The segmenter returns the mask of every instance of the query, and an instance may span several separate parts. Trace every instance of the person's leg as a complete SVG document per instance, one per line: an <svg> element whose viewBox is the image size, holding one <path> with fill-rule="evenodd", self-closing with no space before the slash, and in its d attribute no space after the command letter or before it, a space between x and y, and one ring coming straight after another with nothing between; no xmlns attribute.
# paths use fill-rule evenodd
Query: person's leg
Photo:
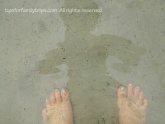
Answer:
<svg viewBox="0 0 165 124"><path fill-rule="evenodd" d="M138 86L134 88L132 84L129 84L127 88L127 89L123 87L118 88L117 94L118 100L119 116L119 124L144 124L145 122L145 116L146 110L148 103L146 99L144 98L143 93Z"/></svg>
<svg viewBox="0 0 165 124"><path fill-rule="evenodd" d="M43 110L42 113L44 120L46 120L48 124L73 124L73 117L72 108L70 100L68 91L66 90L61 90L61 91L57 89L55 91L50 94L50 98L46 100L46 106Z"/></svg>

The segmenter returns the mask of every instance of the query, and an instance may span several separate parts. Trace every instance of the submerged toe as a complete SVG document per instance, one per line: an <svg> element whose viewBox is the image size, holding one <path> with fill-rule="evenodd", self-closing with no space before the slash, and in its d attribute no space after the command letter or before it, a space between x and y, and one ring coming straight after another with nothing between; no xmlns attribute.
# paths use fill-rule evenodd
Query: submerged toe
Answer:
<svg viewBox="0 0 165 124"><path fill-rule="evenodd" d="M55 89L55 99L56 103L61 103L62 99L61 98L61 94L59 89Z"/></svg>
<svg viewBox="0 0 165 124"><path fill-rule="evenodd" d="M62 100L64 101L68 101L69 99L69 94L68 90L64 89L62 89L61 92Z"/></svg>

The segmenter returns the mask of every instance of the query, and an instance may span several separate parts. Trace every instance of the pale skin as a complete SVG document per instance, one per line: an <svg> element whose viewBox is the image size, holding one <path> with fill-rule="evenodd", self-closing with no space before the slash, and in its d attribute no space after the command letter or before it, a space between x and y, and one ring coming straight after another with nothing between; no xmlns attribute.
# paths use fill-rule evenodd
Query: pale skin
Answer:
<svg viewBox="0 0 165 124"><path fill-rule="evenodd" d="M144 97L143 93L140 89L139 87L135 87L131 84L129 84L126 88L122 86L117 89L117 101L119 112L118 111L119 120L119 124L145 124L145 115L148 104L148 102L146 98ZM72 107L68 90L64 89L60 90L56 89L55 91L51 93L49 98L46 100L46 104L44 109L42 111L42 115L45 121L47 121L48 124L73 124L73 114Z"/></svg>

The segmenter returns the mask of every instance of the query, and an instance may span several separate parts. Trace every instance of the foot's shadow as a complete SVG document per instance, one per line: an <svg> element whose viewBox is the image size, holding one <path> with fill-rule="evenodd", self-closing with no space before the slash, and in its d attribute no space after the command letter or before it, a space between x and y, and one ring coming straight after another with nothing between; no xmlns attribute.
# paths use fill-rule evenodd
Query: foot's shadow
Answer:
<svg viewBox="0 0 165 124"><path fill-rule="evenodd" d="M71 93L72 101L73 102L75 119L76 123L82 124L81 120L93 118L102 116L104 113L106 122L111 122L109 117L112 117L116 110L115 95L115 89L118 84L116 80L106 74L106 68L105 63L108 55L113 56L117 58L122 62L118 63L114 63L113 68L114 69L125 72L129 71L131 66L136 66L140 60L140 58L144 51L142 48L138 47L128 40L117 36L109 35L94 36L89 32L94 29L101 15L100 13L71 13L73 14L65 13L61 13L61 17L66 27L65 37L65 41L58 44L58 48L51 51L47 53L46 58L39 63L39 69L40 74L52 74L58 72L57 65L64 63L68 65L69 69L69 73L70 81L69 79L68 87ZM76 0L71 2L66 0L64 4L64 8L86 8L97 9L98 7L96 3L89 1L84 0L76 2Z"/></svg>

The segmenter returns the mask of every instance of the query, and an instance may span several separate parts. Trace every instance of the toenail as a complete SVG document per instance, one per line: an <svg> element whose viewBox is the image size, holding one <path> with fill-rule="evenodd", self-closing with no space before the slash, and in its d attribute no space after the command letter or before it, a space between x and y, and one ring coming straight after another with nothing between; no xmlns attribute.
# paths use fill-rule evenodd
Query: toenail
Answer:
<svg viewBox="0 0 165 124"><path fill-rule="evenodd" d="M123 91L126 89L123 87L123 86L119 89Z"/></svg>
<svg viewBox="0 0 165 124"><path fill-rule="evenodd" d="M139 87L134 88L138 90L141 88Z"/></svg>
<svg viewBox="0 0 165 124"><path fill-rule="evenodd" d="M49 104L49 102L47 98L46 100L46 104Z"/></svg>
<svg viewBox="0 0 165 124"><path fill-rule="evenodd" d="M66 92L65 89L62 89L61 92L63 94L67 93Z"/></svg>
<svg viewBox="0 0 165 124"><path fill-rule="evenodd" d="M55 93L59 93L59 90L57 89L55 89Z"/></svg>

